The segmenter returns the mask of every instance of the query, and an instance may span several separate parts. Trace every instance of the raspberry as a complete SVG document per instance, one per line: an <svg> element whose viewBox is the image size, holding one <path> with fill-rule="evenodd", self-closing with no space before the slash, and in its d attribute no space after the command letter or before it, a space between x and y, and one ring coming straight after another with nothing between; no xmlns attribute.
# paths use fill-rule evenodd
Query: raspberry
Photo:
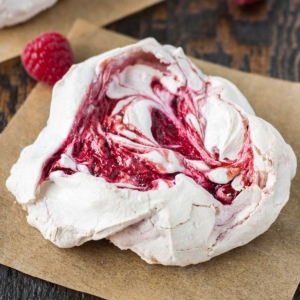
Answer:
<svg viewBox="0 0 300 300"><path fill-rule="evenodd" d="M246 5L255 3L260 1L262 0L232 0L233 3L240 5Z"/></svg>
<svg viewBox="0 0 300 300"><path fill-rule="evenodd" d="M29 75L35 79L46 83L52 87L58 80L60 80L69 69L74 61L71 47L67 39L59 33L55 32L48 32L42 34L31 41L24 47L21 59L24 67Z"/></svg>

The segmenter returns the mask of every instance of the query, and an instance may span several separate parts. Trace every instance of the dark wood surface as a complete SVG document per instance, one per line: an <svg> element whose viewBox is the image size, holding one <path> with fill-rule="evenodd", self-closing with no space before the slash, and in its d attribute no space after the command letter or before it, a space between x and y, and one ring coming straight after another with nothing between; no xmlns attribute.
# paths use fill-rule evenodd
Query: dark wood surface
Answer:
<svg viewBox="0 0 300 300"><path fill-rule="evenodd" d="M110 25L107 28L141 39L148 36L152 36L162 43L167 43L183 47L187 54L196 57L237 69L245 71L292 81L300 81L300 0L267 0L252 6L242 8L230 3L230 0L170 0L155 6ZM100 299L100 298L71 290L27 275L5 266L0 266L0 300L13 299L63 299ZM10 60L0 64L0 132L4 129L37 82L27 76L18 57Z"/></svg>

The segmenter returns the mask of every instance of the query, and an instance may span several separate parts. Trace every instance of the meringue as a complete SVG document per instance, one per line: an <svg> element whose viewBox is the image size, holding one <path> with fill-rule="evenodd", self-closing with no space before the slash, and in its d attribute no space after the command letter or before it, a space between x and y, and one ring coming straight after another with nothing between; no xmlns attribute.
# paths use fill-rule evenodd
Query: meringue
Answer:
<svg viewBox="0 0 300 300"><path fill-rule="evenodd" d="M0 28L10 26L27 21L28 20L42 11L54 5L58 0L21 0L23 1L17 0L0 0Z"/></svg>
<svg viewBox="0 0 300 300"><path fill-rule="evenodd" d="M131 249L147 262L183 266L204 262L215 256L247 243L268 229L288 200L291 180L296 173L296 158L294 152L273 126L256 116L248 102L235 85L223 78L204 75L185 55L182 49L167 45L163 46L153 39L149 38L132 45L112 50L74 66L54 87L49 121L34 143L23 150L18 161L12 168L6 186L28 212L27 221L42 233L44 237L60 247L78 246L87 241L106 238L122 249Z"/></svg>

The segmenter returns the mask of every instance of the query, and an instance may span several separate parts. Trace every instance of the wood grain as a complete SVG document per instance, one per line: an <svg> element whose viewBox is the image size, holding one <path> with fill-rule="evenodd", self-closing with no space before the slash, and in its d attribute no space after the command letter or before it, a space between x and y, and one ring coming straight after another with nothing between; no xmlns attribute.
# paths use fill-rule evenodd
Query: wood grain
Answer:
<svg viewBox="0 0 300 300"><path fill-rule="evenodd" d="M110 25L107 28L141 39L151 35L162 43L167 43L183 47L187 54L196 57L241 70L293 81L300 81L300 0L268 0L249 7L242 8L230 3L230 0L171 0L166 3L160 4ZM78 292L29 276L5 266L0 266L0 299L101 299L96 297ZM28 76L22 66L19 58L15 58L0 64L0 133L24 101L36 82Z"/></svg>
<svg viewBox="0 0 300 300"><path fill-rule="evenodd" d="M21 63L19 57L17 57L0 64L0 132L2 132L5 127L22 104L25 100L27 96L32 89L35 85L36 81L28 76Z"/></svg>
<svg viewBox="0 0 300 300"><path fill-rule="evenodd" d="M0 300L16 300L20 299L27 300L101 300L102 298L79 292L54 284L45 281L25 274L11 268L5 267L7 266L0 265Z"/></svg>
<svg viewBox="0 0 300 300"><path fill-rule="evenodd" d="M153 36L163 43L167 43L182 47L188 55L203 59L237 69L292 81L300 81L300 0L266 0L251 6L242 7L232 4L230 0L174 0L161 5L154 6L145 16L143 12L122 20L107 27L109 28L140 39L149 36Z"/></svg>

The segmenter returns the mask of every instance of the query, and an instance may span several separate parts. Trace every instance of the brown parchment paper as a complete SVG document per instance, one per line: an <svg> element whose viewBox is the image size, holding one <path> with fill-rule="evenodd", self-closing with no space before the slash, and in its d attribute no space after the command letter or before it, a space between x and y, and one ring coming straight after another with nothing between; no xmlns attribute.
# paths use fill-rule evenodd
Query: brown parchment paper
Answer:
<svg viewBox="0 0 300 300"><path fill-rule="evenodd" d="M47 31L58 31L66 35L77 18L83 18L100 27L109 23L164 0L59 0L54 6L42 12L33 18L25 22L12 27L0 29L0 62L2 62L13 57L20 55L24 45L29 41L41 33Z"/></svg>
<svg viewBox="0 0 300 300"><path fill-rule="evenodd" d="M300 171L293 182L290 199L277 220L268 231L248 244L201 264L181 268L147 264L131 251L122 251L105 240L87 243L82 246L69 249L60 249L43 238L39 232L26 223L26 213L6 189L5 182L12 164L16 161L23 147L33 142L40 131L45 125L48 117L51 93L51 89L42 84L38 84L9 125L0 139L0 201L1 205L0 216L1 221L0 232L1 245L0 252L0 263L7 265L26 273L67 287L110 299L130 300L157 299L210 299L275 299L291 299L300 280ZM244 73L202 61L194 60L197 65L206 73L225 77L234 82L247 97L258 115L270 122L281 132L287 142L291 144L298 157L300 157L300 84L287 82ZM114 47L126 45L135 41L131 38L101 29L82 21L77 21L70 35L77 62Z"/></svg>

